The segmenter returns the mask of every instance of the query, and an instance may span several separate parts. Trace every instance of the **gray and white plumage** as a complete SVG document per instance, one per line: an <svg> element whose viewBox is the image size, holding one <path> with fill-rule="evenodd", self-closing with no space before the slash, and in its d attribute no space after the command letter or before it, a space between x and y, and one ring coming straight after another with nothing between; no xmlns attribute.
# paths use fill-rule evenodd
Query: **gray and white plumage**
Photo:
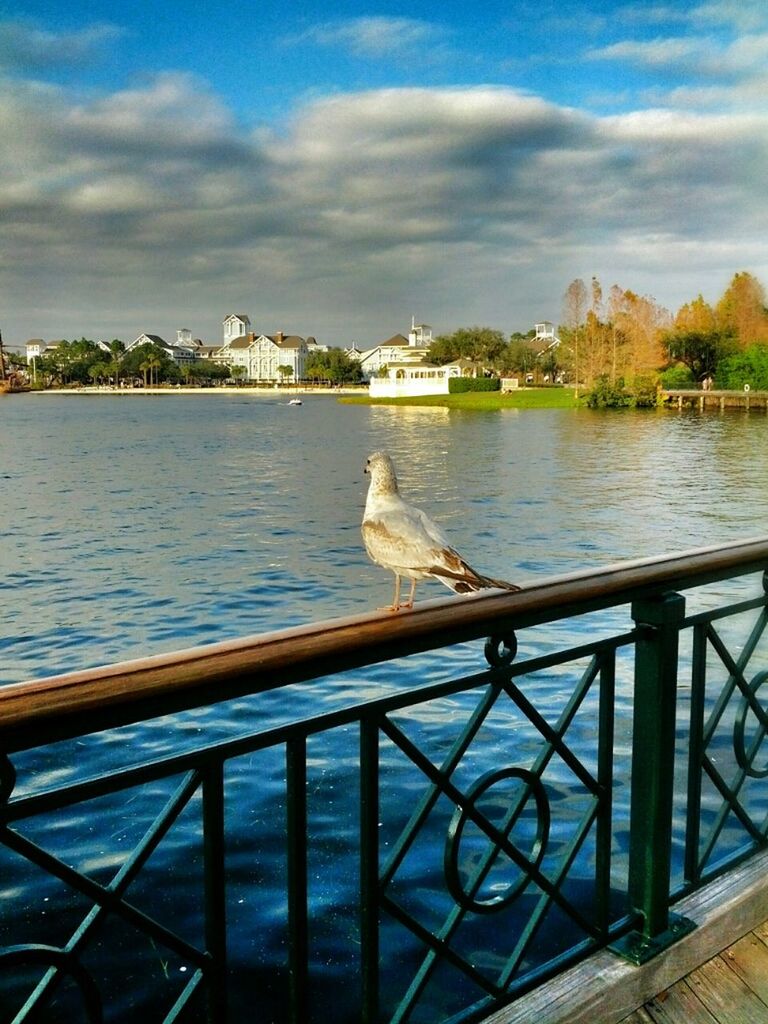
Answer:
<svg viewBox="0 0 768 1024"><path fill-rule="evenodd" d="M437 579L456 593L468 593L487 588L498 588L513 591L520 590L518 586L479 574L452 548L443 532L424 512L405 502L400 495L393 463L389 455L383 452L375 452L368 458L365 472L371 476L362 525L362 534L367 552L372 561L395 574L395 590L393 603L388 610L396 611L403 607L412 608L416 583L419 579L432 578ZM411 579L409 599L400 603L401 578Z"/></svg>

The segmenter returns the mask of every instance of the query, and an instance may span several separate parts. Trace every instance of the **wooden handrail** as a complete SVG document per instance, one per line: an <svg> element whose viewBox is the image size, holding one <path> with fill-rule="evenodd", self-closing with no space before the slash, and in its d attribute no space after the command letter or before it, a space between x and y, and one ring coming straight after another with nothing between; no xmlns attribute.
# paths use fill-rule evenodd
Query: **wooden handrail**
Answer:
<svg viewBox="0 0 768 1024"><path fill-rule="evenodd" d="M539 580L514 593L494 591L419 603L413 610L397 614L370 612L254 636L1 687L0 692L0 743L9 752L64 737L78 735L273 688L493 634L502 636L509 630L589 612L671 590L679 590L768 568L768 536L656 558L638 560Z"/></svg>

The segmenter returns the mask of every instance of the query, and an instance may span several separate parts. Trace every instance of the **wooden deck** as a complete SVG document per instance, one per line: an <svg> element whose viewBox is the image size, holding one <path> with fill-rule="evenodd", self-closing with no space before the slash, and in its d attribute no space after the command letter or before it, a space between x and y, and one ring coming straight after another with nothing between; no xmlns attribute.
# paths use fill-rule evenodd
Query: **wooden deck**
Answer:
<svg viewBox="0 0 768 1024"><path fill-rule="evenodd" d="M675 911L694 921L698 927L663 952L638 968L606 949L596 954L503 1009L485 1018L484 1024L696 1024L768 1024L768 849L676 904Z"/></svg>
<svg viewBox="0 0 768 1024"><path fill-rule="evenodd" d="M660 392L664 401L676 405L678 409L688 406L698 407L702 411L706 408L718 407L721 411L727 408L740 408L749 411L763 410L768 414L768 391L757 390L741 391L691 389L664 389Z"/></svg>
<svg viewBox="0 0 768 1024"><path fill-rule="evenodd" d="M768 1024L768 923L764 923L706 963L624 1019L623 1024Z"/></svg>

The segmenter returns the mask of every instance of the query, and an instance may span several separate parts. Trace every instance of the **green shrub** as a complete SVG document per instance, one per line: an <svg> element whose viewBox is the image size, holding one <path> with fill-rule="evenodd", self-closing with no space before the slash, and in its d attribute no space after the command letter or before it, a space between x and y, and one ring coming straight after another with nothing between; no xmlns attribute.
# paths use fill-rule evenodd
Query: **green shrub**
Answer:
<svg viewBox="0 0 768 1024"><path fill-rule="evenodd" d="M453 377L449 379L449 394L455 394L473 392L490 392L500 390L500 379L497 377L480 377L476 378L466 377Z"/></svg>
<svg viewBox="0 0 768 1024"><path fill-rule="evenodd" d="M696 382L693 374L689 367L680 365L675 365L664 370L660 376L660 382L663 389L680 389L695 386Z"/></svg>
<svg viewBox="0 0 768 1024"><path fill-rule="evenodd" d="M614 408L629 407L631 403L631 395L625 386L623 378L618 378L612 382L608 375L601 375L596 380L593 388L587 397L586 403L589 408Z"/></svg>
<svg viewBox="0 0 768 1024"><path fill-rule="evenodd" d="M651 375L641 375L634 378L631 388L631 404L637 408L654 408L658 403L657 380L655 376Z"/></svg>
<svg viewBox="0 0 768 1024"><path fill-rule="evenodd" d="M656 406L658 401L656 376L651 375L641 375L635 378L630 386L626 385L624 379L620 377L612 382L608 375L602 375L596 379L594 387L587 397L586 403L589 408L652 408Z"/></svg>
<svg viewBox="0 0 768 1024"><path fill-rule="evenodd" d="M717 368L715 386L727 390L742 390L747 383L754 390L768 390L768 345L758 343L750 346L743 351L732 355L721 361Z"/></svg>

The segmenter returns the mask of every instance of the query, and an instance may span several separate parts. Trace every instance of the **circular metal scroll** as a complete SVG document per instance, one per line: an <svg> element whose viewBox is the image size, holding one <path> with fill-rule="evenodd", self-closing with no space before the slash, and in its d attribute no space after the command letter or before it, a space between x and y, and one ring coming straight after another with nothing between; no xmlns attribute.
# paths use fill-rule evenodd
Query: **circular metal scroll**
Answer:
<svg viewBox="0 0 768 1024"><path fill-rule="evenodd" d="M91 976L72 954L60 948L41 944L28 944L9 947L0 951L0 969L24 965L56 968L71 978L78 986L90 1024L103 1024L103 1014L100 996L96 984Z"/></svg>
<svg viewBox="0 0 768 1024"><path fill-rule="evenodd" d="M444 863L447 884L454 901L465 909L478 913L493 913L511 904L529 885L533 871L537 870L545 853L550 827L550 811L545 789L539 777L526 769L513 767L489 772L476 781L468 791L465 805L457 808L450 823L446 844ZM511 834L521 814L532 798L536 809L536 833L529 851L518 850L531 866L528 870L515 866L521 877L508 885L504 891L484 899L479 899L476 893L467 892L460 878L459 855L465 825L471 820L470 809L478 813L478 802L494 787L508 780L517 780L526 793L512 814L505 814L505 821L498 827L487 819L488 824L500 831L507 846L519 849ZM493 848L488 873L493 870L494 863L500 856L514 864L502 846L487 835L487 849L483 856L484 861L488 855L487 851Z"/></svg>
<svg viewBox="0 0 768 1024"><path fill-rule="evenodd" d="M518 648L517 638L513 631L503 636L495 635L488 638L485 643L484 654L490 666L494 668L501 668L509 666L515 658Z"/></svg>
<svg viewBox="0 0 768 1024"><path fill-rule="evenodd" d="M755 714L751 703L745 695L741 700L735 719L733 737L734 753L740 768L749 776L755 778L764 778L768 776L768 762L763 769L756 769L747 754L746 725L747 716L751 710ZM762 671L756 675L748 685L755 701L758 690L768 679L768 671ZM758 725L765 738L767 731L765 727Z"/></svg>

